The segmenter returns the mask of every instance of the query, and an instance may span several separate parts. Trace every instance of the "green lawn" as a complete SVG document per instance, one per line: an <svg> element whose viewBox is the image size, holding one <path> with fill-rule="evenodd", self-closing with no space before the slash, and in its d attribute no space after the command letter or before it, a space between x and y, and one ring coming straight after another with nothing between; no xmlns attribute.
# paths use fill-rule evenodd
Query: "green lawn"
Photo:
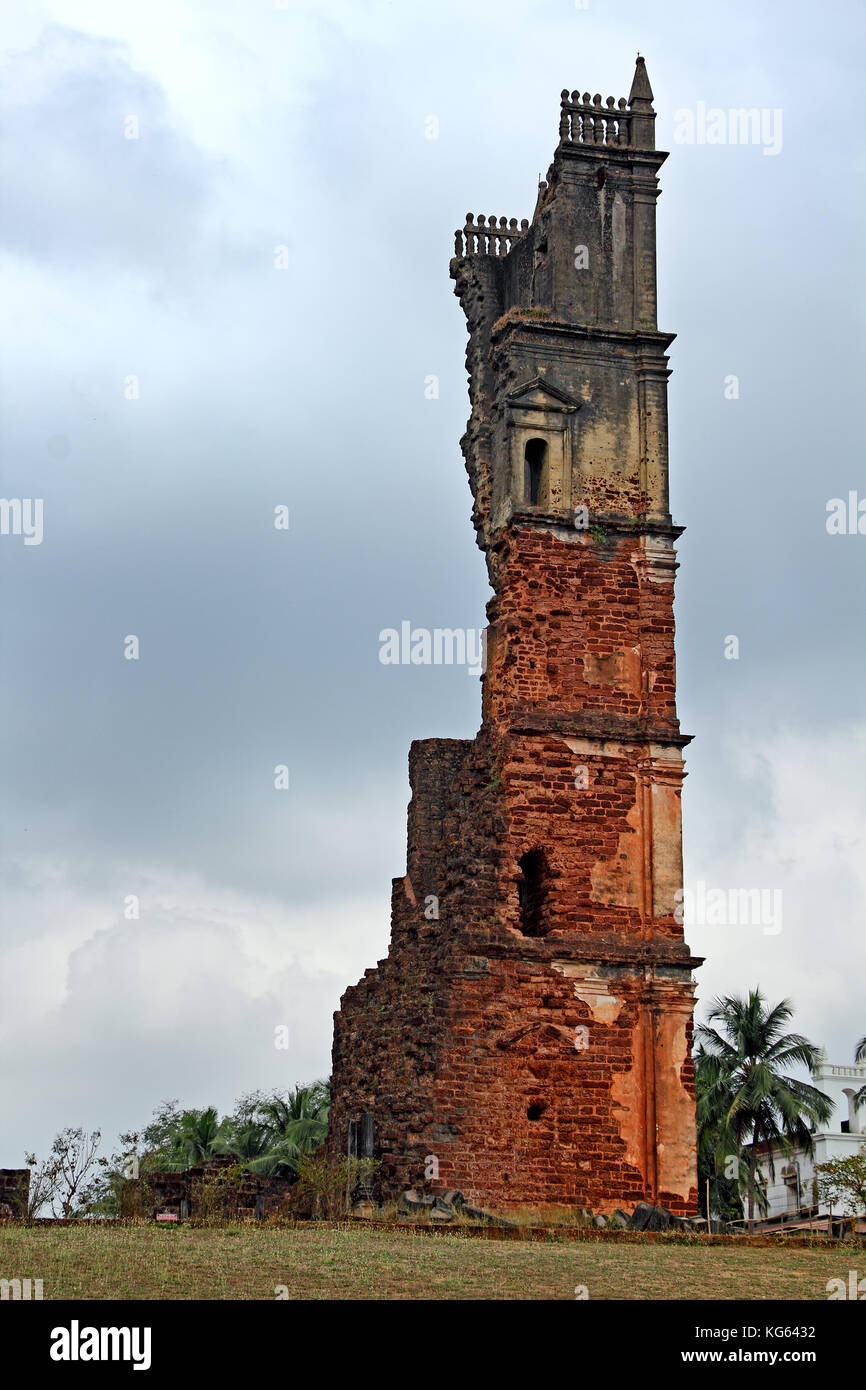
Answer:
<svg viewBox="0 0 866 1390"><path fill-rule="evenodd" d="M863 1264L862 1248L713 1245L665 1240L644 1243L597 1240L493 1241L457 1235L310 1225L296 1228L260 1227L82 1226L0 1228L0 1278L42 1278L45 1299L275 1299L277 1285L287 1286L289 1299L574 1299L576 1286L585 1286L589 1299L827 1299L827 1279L847 1276L849 1267Z"/></svg>

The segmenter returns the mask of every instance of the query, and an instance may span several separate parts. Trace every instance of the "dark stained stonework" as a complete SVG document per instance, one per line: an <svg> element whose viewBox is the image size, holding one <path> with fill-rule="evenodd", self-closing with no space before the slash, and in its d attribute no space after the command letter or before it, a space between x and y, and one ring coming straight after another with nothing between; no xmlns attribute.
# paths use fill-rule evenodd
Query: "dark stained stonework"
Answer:
<svg viewBox="0 0 866 1390"><path fill-rule="evenodd" d="M568 1206L609 1213L643 1200L684 1216L697 1211L692 1053L693 966L675 911L682 880L680 809L684 744L676 714L673 599L676 528L668 512L667 349L673 339L656 325L655 205L662 154L654 149L652 94L641 58L628 102L563 92L559 143L531 223L470 217L458 235L450 272L467 319L471 417L462 445L474 501L473 518L492 584L480 731L476 739L416 741L411 747L407 874L392 885L392 935L389 956L344 995L335 1022L329 1151L346 1153L350 1123L371 1112L383 1196L458 1187L472 1204L496 1208Z"/></svg>
<svg viewBox="0 0 866 1390"><path fill-rule="evenodd" d="M26 1218L29 1196L31 1172L29 1168L20 1170L0 1169L0 1219L22 1219Z"/></svg>

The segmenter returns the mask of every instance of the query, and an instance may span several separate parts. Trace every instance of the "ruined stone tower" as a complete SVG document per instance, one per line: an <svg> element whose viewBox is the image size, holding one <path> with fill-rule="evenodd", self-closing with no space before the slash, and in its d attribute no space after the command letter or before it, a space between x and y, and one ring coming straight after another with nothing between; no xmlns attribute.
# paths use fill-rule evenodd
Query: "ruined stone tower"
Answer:
<svg viewBox="0 0 866 1390"><path fill-rule="evenodd" d="M345 994L335 1020L330 1150L345 1153L363 1132L381 1163L384 1195L412 1186L459 1187L469 1199L493 1207L580 1205L604 1212L647 1198L683 1215L696 1211L695 1137L691 1037L694 960L675 914L682 881L680 802L685 742L676 716L673 599L677 529L669 516L666 406L669 336L656 328L655 205L663 153L655 150L652 94L643 60L639 58L628 102L562 92L559 142L531 222L468 216L450 270L467 320L471 417L462 445L474 499L473 520L492 584L480 731L475 740L428 739L411 745L407 874L393 883L389 956Z"/></svg>

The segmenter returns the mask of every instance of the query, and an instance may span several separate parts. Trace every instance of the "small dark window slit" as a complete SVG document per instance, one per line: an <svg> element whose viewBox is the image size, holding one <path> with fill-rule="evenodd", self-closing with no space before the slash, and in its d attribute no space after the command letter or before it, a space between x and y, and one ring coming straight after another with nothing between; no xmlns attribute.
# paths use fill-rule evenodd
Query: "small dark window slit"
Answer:
<svg viewBox="0 0 866 1390"><path fill-rule="evenodd" d="M549 868L543 850L535 849L527 852L519 862L521 877L518 881L518 900L520 911L520 929L524 935L536 937L545 935L549 929L549 923L547 919L547 907Z"/></svg>
<svg viewBox="0 0 866 1390"><path fill-rule="evenodd" d="M524 460L524 492L525 500L529 505L538 506L541 497L543 478L547 452L547 446L546 441L539 439L529 439L525 445Z"/></svg>

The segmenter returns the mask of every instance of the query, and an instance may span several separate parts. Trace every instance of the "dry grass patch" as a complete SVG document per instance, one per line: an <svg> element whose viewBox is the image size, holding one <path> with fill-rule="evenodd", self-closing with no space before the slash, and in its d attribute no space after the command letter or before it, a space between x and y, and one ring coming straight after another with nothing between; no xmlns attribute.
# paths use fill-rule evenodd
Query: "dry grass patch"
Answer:
<svg viewBox="0 0 866 1390"><path fill-rule="evenodd" d="M638 1300L673 1299L825 1300L827 1279L846 1276L863 1252L834 1247L814 1248L707 1246L661 1241L651 1243L557 1240L529 1243L448 1236L313 1224L293 1228L95 1225L0 1228L0 1278L42 1278L45 1299L275 1299L277 1286L287 1286L289 1299L494 1299L574 1299L576 1286L587 1286L590 1299Z"/></svg>

